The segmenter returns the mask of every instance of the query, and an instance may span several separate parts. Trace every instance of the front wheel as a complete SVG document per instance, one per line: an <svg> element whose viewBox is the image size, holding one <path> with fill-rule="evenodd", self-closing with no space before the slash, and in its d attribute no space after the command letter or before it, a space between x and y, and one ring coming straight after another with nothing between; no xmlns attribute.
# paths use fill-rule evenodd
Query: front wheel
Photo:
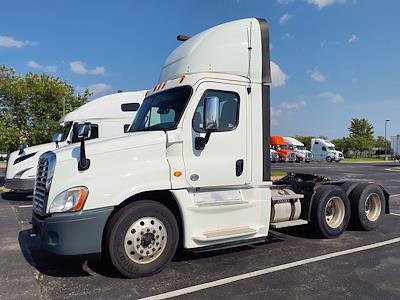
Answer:
<svg viewBox="0 0 400 300"><path fill-rule="evenodd" d="M179 231L177 222L174 216L168 208L158 202L147 200L143 200L129 204L114 215L107 226L105 236L107 251L111 262L116 269L126 277L133 278L148 276L160 272L168 263L172 258L176 251L179 239Z"/></svg>
<svg viewBox="0 0 400 300"><path fill-rule="evenodd" d="M339 236L347 229L350 218L350 202L345 192L339 187L331 185L324 185L319 187L318 187L313 198L311 221L314 230L321 236L327 238L334 238Z"/></svg>
<svg viewBox="0 0 400 300"><path fill-rule="evenodd" d="M332 162L332 158L328 156L327 158L326 156L326 162L331 163Z"/></svg>

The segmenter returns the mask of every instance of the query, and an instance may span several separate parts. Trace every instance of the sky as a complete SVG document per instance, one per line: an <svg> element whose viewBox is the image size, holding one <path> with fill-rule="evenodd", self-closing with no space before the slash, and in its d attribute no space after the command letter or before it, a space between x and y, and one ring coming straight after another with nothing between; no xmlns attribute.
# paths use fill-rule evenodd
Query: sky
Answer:
<svg viewBox="0 0 400 300"><path fill-rule="evenodd" d="M17 73L23 74L27 72L48 73L66 80L80 91L89 88L96 97L121 90L130 91L152 88L157 82L161 68L168 54L181 43L175 40L177 34L193 35L215 25L240 18L255 17L268 19L270 26L272 70L273 80L271 92L271 118L272 134L289 136L300 135L321 135L332 139L348 135L348 127L352 118L366 118L374 125L375 135L384 135L385 120L390 119L388 126L388 136L400 133L399 109L400 105L400 1L394 0L260 0L144 1L122 0L107 1L49 0L36 1L28 0L0 1L1 22L0 29L0 63L15 69Z"/></svg>

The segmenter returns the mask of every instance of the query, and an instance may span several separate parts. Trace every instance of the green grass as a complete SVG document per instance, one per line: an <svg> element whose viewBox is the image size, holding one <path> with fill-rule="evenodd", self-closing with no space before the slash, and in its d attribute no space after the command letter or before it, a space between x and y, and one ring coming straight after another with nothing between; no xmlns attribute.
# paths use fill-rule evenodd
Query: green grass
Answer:
<svg viewBox="0 0 400 300"><path fill-rule="evenodd" d="M6 162L0 161L0 168L5 168L7 164Z"/></svg>
<svg viewBox="0 0 400 300"><path fill-rule="evenodd" d="M400 166L396 167L392 167L391 170L396 171L400 171Z"/></svg>
<svg viewBox="0 0 400 300"><path fill-rule="evenodd" d="M283 171L277 170L272 170L271 172L271 176L286 176L287 174L288 173Z"/></svg>
<svg viewBox="0 0 400 300"><path fill-rule="evenodd" d="M378 158L371 158L361 157L359 158L346 158L340 163L369 163L380 162L384 162L384 159Z"/></svg>

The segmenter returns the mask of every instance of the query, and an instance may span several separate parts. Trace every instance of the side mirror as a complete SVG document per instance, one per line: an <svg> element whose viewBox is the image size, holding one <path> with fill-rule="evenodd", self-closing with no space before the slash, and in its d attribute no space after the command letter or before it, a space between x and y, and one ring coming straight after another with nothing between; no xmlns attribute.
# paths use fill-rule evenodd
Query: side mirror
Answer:
<svg viewBox="0 0 400 300"><path fill-rule="evenodd" d="M195 150L203 150L208 142L212 131L217 131L219 128L219 98L214 96L212 97L207 97L204 102L204 109L203 120L204 128L206 132L206 137L195 137Z"/></svg>
<svg viewBox="0 0 400 300"><path fill-rule="evenodd" d="M78 137L82 139L83 138L88 138L90 136L91 128L91 123L87 122L86 122L82 124L79 124Z"/></svg>
<svg viewBox="0 0 400 300"><path fill-rule="evenodd" d="M208 97L205 99L204 106L204 119L203 124L205 124L204 127L206 131L214 131L218 130L219 126L219 98L214 96L212 97Z"/></svg>
<svg viewBox="0 0 400 300"><path fill-rule="evenodd" d="M90 136L91 128L91 123L87 122L80 124L79 123L78 136L80 139L80 159L78 165L78 170L80 171L84 171L88 169L90 165L90 160L86 158L85 147L85 139L89 137Z"/></svg>
<svg viewBox="0 0 400 300"><path fill-rule="evenodd" d="M57 143L56 144L56 148L60 147L58 145L59 141L60 143L63 139L63 134L61 133L58 133L54 134L52 138L53 142Z"/></svg>

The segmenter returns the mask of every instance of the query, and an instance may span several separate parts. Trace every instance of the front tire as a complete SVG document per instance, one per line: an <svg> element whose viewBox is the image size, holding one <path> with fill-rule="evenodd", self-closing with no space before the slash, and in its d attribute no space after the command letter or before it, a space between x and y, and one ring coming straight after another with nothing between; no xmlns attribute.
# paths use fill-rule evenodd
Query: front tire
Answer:
<svg viewBox="0 0 400 300"><path fill-rule="evenodd" d="M179 229L176 219L169 209L157 202L149 200L141 200L130 204L123 208L114 215L107 226L105 236L107 251L110 261L117 270L126 277L133 278L149 276L159 272L164 268L172 258L176 251L179 239Z"/></svg>
<svg viewBox="0 0 400 300"><path fill-rule="evenodd" d="M378 185L374 184L365 183L359 185L351 192L350 196L351 210L352 210L351 217L351 224L356 228L368 231L376 228L380 224L382 220L382 216L385 210L385 198L384 194L382 190Z"/></svg>
<svg viewBox="0 0 400 300"><path fill-rule="evenodd" d="M345 192L339 187L331 185L323 185L318 187L313 198L311 221L311 224L319 236L326 238L335 238L339 236L347 229L350 218L350 202Z"/></svg>
<svg viewBox="0 0 400 300"><path fill-rule="evenodd" d="M326 162L331 163L332 162L332 158L328 156L327 158L326 156Z"/></svg>

